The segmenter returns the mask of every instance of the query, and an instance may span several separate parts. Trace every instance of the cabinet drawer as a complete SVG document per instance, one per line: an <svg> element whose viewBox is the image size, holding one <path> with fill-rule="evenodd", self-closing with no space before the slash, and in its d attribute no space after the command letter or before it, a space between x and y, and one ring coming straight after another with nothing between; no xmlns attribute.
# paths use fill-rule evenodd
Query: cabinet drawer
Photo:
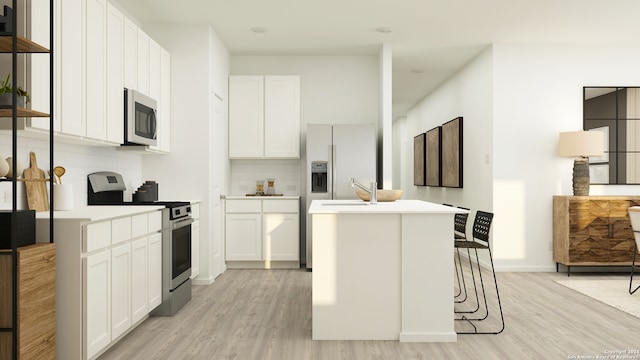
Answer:
<svg viewBox="0 0 640 360"><path fill-rule="evenodd" d="M110 242L114 245L131 239L131 217L124 217L126 218L116 219L111 222L112 242Z"/></svg>
<svg viewBox="0 0 640 360"><path fill-rule="evenodd" d="M261 213L261 200L226 200L226 213Z"/></svg>
<svg viewBox="0 0 640 360"><path fill-rule="evenodd" d="M149 213L148 216L148 233L151 233L159 231L162 229L162 212L160 211L155 211L157 212Z"/></svg>
<svg viewBox="0 0 640 360"><path fill-rule="evenodd" d="M83 239L83 251L88 252L107 247L111 245L111 221L104 221L106 222L94 223L86 225L85 229L85 233Z"/></svg>
<svg viewBox="0 0 640 360"><path fill-rule="evenodd" d="M148 214L139 214L141 215L136 215L132 217L132 238L136 238L148 234Z"/></svg>
<svg viewBox="0 0 640 360"><path fill-rule="evenodd" d="M299 213L299 204L298 200L263 200L263 212L268 213Z"/></svg>

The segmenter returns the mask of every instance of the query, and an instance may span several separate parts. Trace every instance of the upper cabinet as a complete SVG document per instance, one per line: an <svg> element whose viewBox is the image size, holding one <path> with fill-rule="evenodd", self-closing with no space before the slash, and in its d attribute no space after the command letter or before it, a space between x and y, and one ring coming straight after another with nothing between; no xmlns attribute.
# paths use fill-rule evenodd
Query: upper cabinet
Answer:
<svg viewBox="0 0 640 360"><path fill-rule="evenodd" d="M229 81L229 157L254 159L269 158L300 158L300 76L230 76Z"/></svg>
<svg viewBox="0 0 640 360"><path fill-rule="evenodd" d="M154 152L167 153L169 149L170 113L170 72L169 53L164 49L108 0L66 0L55 2L55 55L54 78L55 84L54 131L59 141L93 145L110 145L119 146L124 141L124 88L137 90L155 99L158 105L159 131L159 144L150 150ZM27 79L27 89L31 95L33 109L48 108L50 100L48 78L49 67L44 62L44 57L26 57L23 78ZM46 7L33 6L30 12L31 19L27 23L26 33L48 46L49 36L45 29L49 23L49 15ZM35 136L48 136L48 125L44 122L33 121L29 118L21 118L17 129L28 131ZM6 129L4 125L0 124L0 129Z"/></svg>

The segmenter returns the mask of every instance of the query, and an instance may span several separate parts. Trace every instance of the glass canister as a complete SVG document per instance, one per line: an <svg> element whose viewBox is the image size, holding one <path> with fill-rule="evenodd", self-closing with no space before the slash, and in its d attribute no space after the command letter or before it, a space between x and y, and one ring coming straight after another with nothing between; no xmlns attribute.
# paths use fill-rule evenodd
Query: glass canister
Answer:
<svg viewBox="0 0 640 360"><path fill-rule="evenodd" d="M264 195L264 180L256 180L256 195Z"/></svg>
<svg viewBox="0 0 640 360"><path fill-rule="evenodd" d="M273 178L267 178L267 185L266 194L269 195L274 195L275 193L275 186L274 188L275 179Z"/></svg>

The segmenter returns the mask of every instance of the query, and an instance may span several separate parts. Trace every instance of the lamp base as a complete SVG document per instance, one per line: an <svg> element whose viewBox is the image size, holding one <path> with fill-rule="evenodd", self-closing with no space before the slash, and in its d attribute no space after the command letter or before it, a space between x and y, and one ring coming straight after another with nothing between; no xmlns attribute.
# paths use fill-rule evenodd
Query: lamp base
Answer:
<svg viewBox="0 0 640 360"><path fill-rule="evenodd" d="M574 196L589 196L589 187L590 183L588 158L582 158L580 159L574 159L573 176L573 190Z"/></svg>

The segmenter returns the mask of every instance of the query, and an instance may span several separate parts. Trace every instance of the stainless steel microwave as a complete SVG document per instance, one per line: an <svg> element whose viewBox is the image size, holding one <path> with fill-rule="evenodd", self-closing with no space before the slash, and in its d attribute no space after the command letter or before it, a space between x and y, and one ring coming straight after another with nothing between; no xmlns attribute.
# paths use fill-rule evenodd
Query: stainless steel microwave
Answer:
<svg viewBox="0 0 640 360"><path fill-rule="evenodd" d="M124 145L157 145L157 131L158 127L157 114L157 101L137 91L124 88L124 127Z"/></svg>

